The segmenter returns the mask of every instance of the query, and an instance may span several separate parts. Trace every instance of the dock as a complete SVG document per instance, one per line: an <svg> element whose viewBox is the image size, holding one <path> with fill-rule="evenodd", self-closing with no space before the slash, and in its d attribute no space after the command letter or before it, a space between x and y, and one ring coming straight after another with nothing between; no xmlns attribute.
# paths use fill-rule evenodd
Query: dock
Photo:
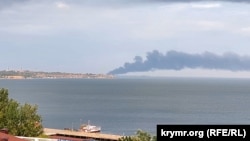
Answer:
<svg viewBox="0 0 250 141"><path fill-rule="evenodd" d="M119 138L124 137L120 135L107 134L101 133L92 133L76 131L66 130L54 129L48 128L44 128L44 134L45 134L52 137L54 136L58 137L62 137L63 140L63 137L67 138L71 138L82 139L82 140L86 139L86 140L90 139L104 141L118 141Z"/></svg>

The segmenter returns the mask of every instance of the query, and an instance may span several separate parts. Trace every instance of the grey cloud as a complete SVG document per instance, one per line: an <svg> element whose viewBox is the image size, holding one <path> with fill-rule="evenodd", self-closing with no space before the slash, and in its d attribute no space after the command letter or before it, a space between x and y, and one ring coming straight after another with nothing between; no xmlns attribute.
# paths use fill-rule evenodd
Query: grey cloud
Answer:
<svg viewBox="0 0 250 141"><path fill-rule="evenodd" d="M146 59L147 60L143 61L142 57L138 56L135 57L133 63L126 63L121 67L115 69L109 72L109 74L124 74L130 72L143 72L155 70L181 70L185 68L189 68L193 69L197 68L212 69L224 70L237 71L250 71L250 56L241 56L236 54L230 53L226 53L222 55L217 55L213 53L209 52L205 52L201 54L190 54L182 52L174 51L169 51L165 54L159 52L159 51L155 50L154 51L147 53Z"/></svg>
<svg viewBox="0 0 250 141"><path fill-rule="evenodd" d="M232 2L250 2L250 0L157 0L155 1L166 2L206 2L217 1Z"/></svg>
<svg viewBox="0 0 250 141"><path fill-rule="evenodd" d="M104 5L115 4L127 4L144 3L155 3L164 2L162 3L166 2L170 3L183 2L183 3L190 2L211 2L216 1L233 2L250 2L250 0L104 0L106 1L100 0L83 0L85 1L80 0L80 1L78 0L78 2L84 3L87 4L92 4L101 5L106 4ZM74 0L70 0L68 1L75 2L75 0Z"/></svg>
<svg viewBox="0 0 250 141"><path fill-rule="evenodd" d="M16 4L20 4L28 1L30 0L0 0L0 10L4 8L6 8Z"/></svg>
<svg viewBox="0 0 250 141"><path fill-rule="evenodd" d="M235 2L240 3L238 2L250 3L250 0L65 0L62 2L65 2L69 4L76 4L93 7L116 8L120 8L137 6L155 4L168 4L181 3L198 2Z"/></svg>
<svg viewBox="0 0 250 141"><path fill-rule="evenodd" d="M111 3L137 3L152 2L202 2L217 1L221 1L236 2L250 2L250 0L104 0L106 1L102 0L83 0L85 1L81 0L65 0L67 3L67 1L74 2L78 1L76 2L91 3L108 3L106 4Z"/></svg>
<svg viewBox="0 0 250 141"><path fill-rule="evenodd" d="M249 2L249 0L158 0L161 1L173 1L171 2L177 1L186 2L199 1L231 1L240 2L244 1Z"/></svg>
<svg viewBox="0 0 250 141"><path fill-rule="evenodd" d="M162 3L176 3L199 2L210 2L215 1L234 2L244 2L249 3L250 1L250 0L62 0L62 2L77 4L80 4L92 6L105 6L112 7L117 6L119 7L132 5L143 4ZM17 4L21 4L29 1L32 2L45 2L43 1L52 2L59 2L56 0L45 0L41 1L29 0L0 0L0 10L7 7Z"/></svg>
<svg viewBox="0 0 250 141"><path fill-rule="evenodd" d="M110 7L117 6L128 6L140 4L146 4L163 3L179 3L196 2L211 2L216 1L233 2L250 2L250 0L65 0L62 2L72 3L76 3L85 5L96 6L106 6Z"/></svg>

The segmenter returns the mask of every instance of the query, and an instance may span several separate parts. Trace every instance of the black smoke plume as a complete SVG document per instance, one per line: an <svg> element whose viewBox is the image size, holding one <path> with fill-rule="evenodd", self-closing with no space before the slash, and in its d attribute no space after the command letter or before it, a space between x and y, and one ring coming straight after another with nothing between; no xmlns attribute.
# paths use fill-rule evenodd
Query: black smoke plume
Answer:
<svg viewBox="0 0 250 141"><path fill-rule="evenodd" d="M227 70L234 71L250 71L250 56L241 56L237 54L231 53L226 53L222 55L217 55L213 53L209 52L205 52L201 54L190 54L182 52L174 51L169 51L165 54L163 54L156 50L155 50L151 52L148 52L145 60L144 60L139 56L135 56L134 61L135 62L130 63L126 63L121 67L115 69L109 72L109 74L124 74L130 72L143 72L157 70L181 70L185 68L189 68L193 69L197 68L210 69Z"/></svg>

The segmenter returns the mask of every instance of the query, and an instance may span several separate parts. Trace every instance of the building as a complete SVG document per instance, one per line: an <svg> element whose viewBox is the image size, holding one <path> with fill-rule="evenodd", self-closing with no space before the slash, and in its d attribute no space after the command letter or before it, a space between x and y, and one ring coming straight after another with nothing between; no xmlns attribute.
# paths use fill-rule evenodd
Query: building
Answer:
<svg viewBox="0 0 250 141"><path fill-rule="evenodd" d="M0 132L0 141L26 141L28 140L21 139L6 133Z"/></svg>

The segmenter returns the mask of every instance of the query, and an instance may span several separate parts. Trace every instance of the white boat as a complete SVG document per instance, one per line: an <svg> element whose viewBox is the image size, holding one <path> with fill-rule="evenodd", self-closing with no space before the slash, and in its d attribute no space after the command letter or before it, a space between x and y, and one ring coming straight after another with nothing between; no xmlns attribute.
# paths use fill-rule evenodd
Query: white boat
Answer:
<svg viewBox="0 0 250 141"><path fill-rule="evenodd" d="M80 127L79 131L93 133L97 132L101 132L101 127L99 126L90 125L89 121L88 120L88 124L82 124Z"/></svg>

